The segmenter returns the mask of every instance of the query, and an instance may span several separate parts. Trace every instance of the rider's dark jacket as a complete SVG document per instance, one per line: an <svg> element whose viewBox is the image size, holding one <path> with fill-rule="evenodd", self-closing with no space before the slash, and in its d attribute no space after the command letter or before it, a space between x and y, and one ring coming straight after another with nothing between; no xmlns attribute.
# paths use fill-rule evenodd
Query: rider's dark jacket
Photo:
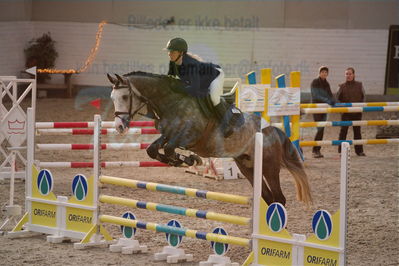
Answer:
<svg viewBox="0 0 399 266"><path fill-rule="evenodd" d="M169 67L168 75L178 76L183 82L185 84L184 89L186 93L195 97L206 97L209 93L209 87L211 83L220 73L217 69L221 67L215 64L202 62L194 58L187 54L184 54L183 57L182 64L178 65L171 61Z"/></svg>

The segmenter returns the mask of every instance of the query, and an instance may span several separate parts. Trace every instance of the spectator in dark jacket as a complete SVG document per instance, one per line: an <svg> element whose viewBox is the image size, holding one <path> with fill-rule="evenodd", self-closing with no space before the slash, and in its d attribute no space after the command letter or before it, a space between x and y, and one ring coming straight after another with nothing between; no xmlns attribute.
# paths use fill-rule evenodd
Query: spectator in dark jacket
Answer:
<svg viewBox="0 0 399 266"><path fill-rule="evenodd" d="M184 89L186 93L194 97L203 98L209 95L218 117L221 122L225 114L229 109L229 105L222 101L220 97L223 92L224 73L220 66L210 63L203 62L199 57L187 53L188 49L187 42L181 38L172 38L167 44L166 48L170 59L168 75L178 76L183 81L185 85ZM234 126L238 121L241 115L240 111L234 108L230 124L224 128L224 136L227 137L231 134Z"/></svg>
<svg viewBox="0 0 399 266"><path fill-rule="evenodd" d="M355 81L355 71L353 67L348 67L345 72L346 82L339 85L339 89L336 96L338 101L346 103L360 102L364 102L365 98L365 94L363 86L361 82ZM362 113L343 113L341 117L341 121L354 121L362 119ZM346 140L348 130L348 126L342 126L340 130L339 136L339 140ZM354 139L362 139L360 126L353 126ZM355 151L358 156L365 156L365 153L363 151L363 145L355 145ZM338 151L341 152L341 148L339 145Z"/></svg>
<svg viewBox="0 0 399 266"><path fill-rule="evenodd" d="M311 97L312 103L327 103L330 105L334 105L335 103L331 90L329 82L327 81L327 77L330 70L325 66L321 66L319 69L319 77L313 80L311 84ZM312 152L314 158L323 158L324 156L320 153L321 147L319 146L314 146ZM319 141L323 139L324 127L318 127L317 132L314 139L315 141ZM314 121L318 122L327 120L327 114L313 114Z"/></svg>

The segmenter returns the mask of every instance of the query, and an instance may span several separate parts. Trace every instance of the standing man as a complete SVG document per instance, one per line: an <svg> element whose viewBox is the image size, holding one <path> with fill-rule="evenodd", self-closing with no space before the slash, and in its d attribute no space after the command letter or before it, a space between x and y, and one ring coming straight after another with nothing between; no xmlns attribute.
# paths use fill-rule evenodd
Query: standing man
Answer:
<svg viewBox="0 0 399 266"><path fill-rule="evenodd" d="M329 69L325 66L321 66L319 69L319 77L313 80L311 84L311 97L312 103L326 103L330 105L334 105L335 101L332 94L329 82L327 80ZM321 158L325 157L320 153L321 146L314 146L312 152L314 158ZM323 139L324 127L318 127L316 135L314 139L315 141L319 141ZM318 122L327 120L327 114L313 114L314 121Z"/></svg>
<svg viewBox="0 0 399 266"><path fill-rule="evenodd" d="M363 86L361 82L355 81L355 71L353 67L348 67L345 72L346 82L339 85L339 89L337 93L337 100L344 103L364 102L365 98L365 94ZM343 113L341 121L354 121L362 119L362 113ZM339 136L339 140L346 140L348 126L342 126L340 130ZM362 139L360 126L353 126L354 139ZM358 156L365 156L365 153L363 151L363 145L355 145L355 151ZM340 154L341 148L339 145L338 151Z"/></svg>

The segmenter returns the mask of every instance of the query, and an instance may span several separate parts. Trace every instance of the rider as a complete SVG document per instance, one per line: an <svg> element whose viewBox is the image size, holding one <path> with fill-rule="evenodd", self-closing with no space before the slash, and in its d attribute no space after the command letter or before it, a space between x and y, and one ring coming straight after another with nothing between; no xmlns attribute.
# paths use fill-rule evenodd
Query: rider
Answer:
<svg viewBox="0 0 399 266"><path fill-rule="evenodd" d="M169 40L164 50L168 50L168 54L170 59L168 75L178 76L185 84L185 91L194 97L203 98L209 95L217 115L220 122L223 122L224 115L229 110L229 106L223 99L221 102L221 94L223 93L224 73L220 66L216 65L216 64L203 62L200 58L187 52L188 48L187 42L181 38L174 38ZM233 128L240 118L240 113L238 109L233 108L232 116L228 125L224 127L224 137L227 137L232 134Z"/></svg>

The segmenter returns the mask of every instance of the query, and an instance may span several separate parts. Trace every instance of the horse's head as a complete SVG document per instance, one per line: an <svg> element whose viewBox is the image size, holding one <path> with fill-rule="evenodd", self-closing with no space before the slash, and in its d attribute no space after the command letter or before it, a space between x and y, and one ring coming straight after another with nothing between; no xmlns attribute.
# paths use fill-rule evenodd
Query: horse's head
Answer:
<svg viewBox="0 0 399 266"><path fill-rule="evenodd" d="M115 74L116 78L111 76L110 74L106 74L109 80L113 85L112 87L111 98L114 105L115 127L119 134L123 134L127 133L131 120L136 113L143 107L143 100L139 92L130 81L128 78L119 76L120 75Z"/></svg>

